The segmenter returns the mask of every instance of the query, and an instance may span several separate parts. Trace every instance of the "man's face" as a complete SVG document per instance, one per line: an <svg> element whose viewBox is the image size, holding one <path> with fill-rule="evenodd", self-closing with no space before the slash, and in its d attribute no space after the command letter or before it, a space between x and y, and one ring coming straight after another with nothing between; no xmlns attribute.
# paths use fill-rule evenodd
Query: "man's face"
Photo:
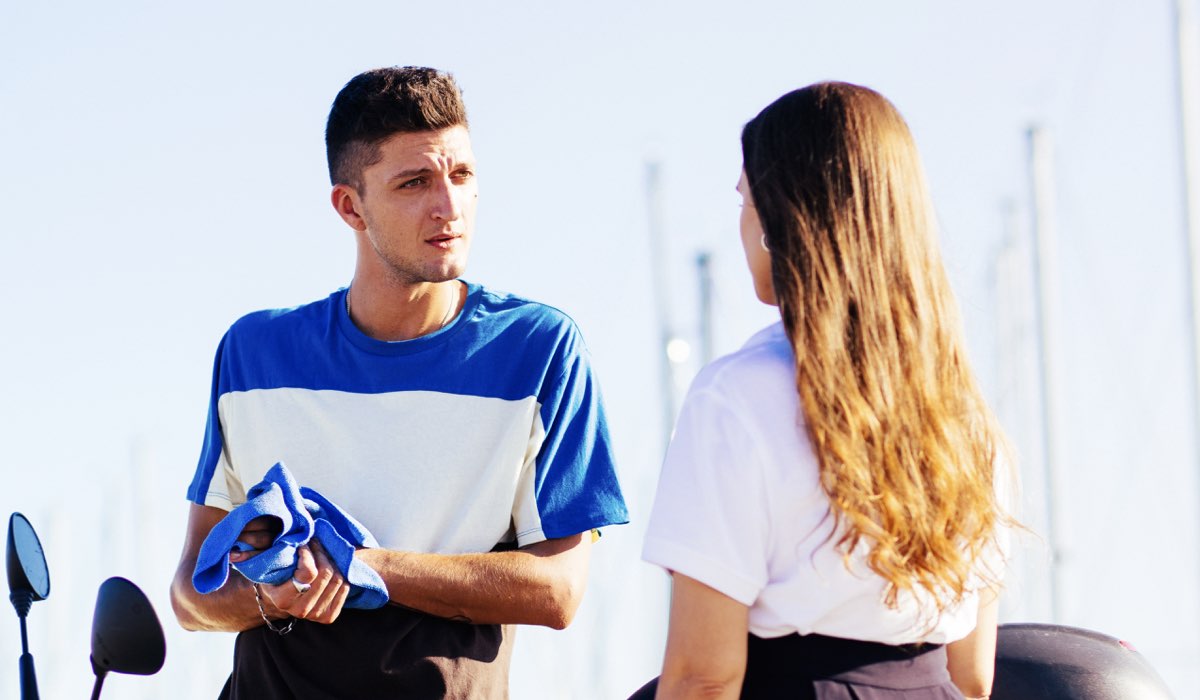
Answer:
<svg viewBox="0 0 1200 700"><path fill-rule="evenodd" d="M354 226L366 244L359 247L359 264L377 267L386 276L403 284L446 281L457 278L465 270L474 223L477 199L474 158L467 129L461 125L441 130L396 134L379 145L379 161L363 170L356 200L361 218L359 226Z"/></svg>

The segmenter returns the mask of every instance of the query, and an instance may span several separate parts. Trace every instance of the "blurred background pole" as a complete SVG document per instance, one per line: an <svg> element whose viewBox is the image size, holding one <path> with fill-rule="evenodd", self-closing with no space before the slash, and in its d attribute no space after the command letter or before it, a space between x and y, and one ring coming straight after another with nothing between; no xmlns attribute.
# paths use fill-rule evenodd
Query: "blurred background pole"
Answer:
<svg viewBox="0 0 1200 700"><path fill-rule="evenodd" d="M1057 299L1055 254L1057 247L1053 208L1053 172L1050 136L1042 126L1034 125L1028 130L1029 160L1033 208L1033 281L1037 319L1039 388L1041 393L1042 445L1046 523L1046 537L1050 550L1049 588L1050 592L1050 614L1052 622L1060 622L1061 608L1061 570L1063 557L1058 512L1058 477L1061 466L1058 457L1058 425L1055 363L1057 347L1055 332L1058 327L1053 306Z"/></svg>
<svg viewBox="0 0 1200 700"><path fill-rule="evenodd" d="M711 254L706 251L698 253L696 259L699 287L699 334L700 356L701 366L706 365L713 360L714 351L712 307L713 285L713 279L711 265Z"/></svg>
<svg viewBox="0 0 1200 700"><path fill-rule="evenodd" d="M675 368L670 356L670 349L674 334L671 316L670 291L668 281L665 246L665 237L661 201L661 172L659 163L652 161L647 163L646 174L646 190L648 213L648 227L650 242L650 263L655 309L660 341L658 349L660 372L660 396L662 415L662 452L665 453L673 427L676 409L675 402Z"/></svg>
<svg viewBox="0 0 1200 700"><path fill-rule="evenodd" d="M1200 198L1197 194L1197 167L1195 150L1199 138L1194 127L1197 114L1195 28L1191 0L1174 0L1175 37L1177 58L1179 129L1182 160L1182 199L1187 250L1187 275L1190 294L1188 298L1192 365L1193 427L1193 437L1196 459L1200 462L1200 256L1200 242L1196 241L1200 233Z"/></svg>

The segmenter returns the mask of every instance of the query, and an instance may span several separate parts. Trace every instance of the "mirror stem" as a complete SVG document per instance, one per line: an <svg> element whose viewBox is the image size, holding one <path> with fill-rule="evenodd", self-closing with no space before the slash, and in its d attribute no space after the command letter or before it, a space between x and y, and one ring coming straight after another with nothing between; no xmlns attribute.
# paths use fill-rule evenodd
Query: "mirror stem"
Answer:
<svg viewBox="0 0 1200 700"><path fill-rule="evenodd" d="M21 644L22 652L23 656L29 655L27 633L26 617L22 615L19 619L20 624Z"/></svg>
<svg viewBox="0 0 1200 700"><path fill-rule="evenodd" d="M104 679L108 671L100 670L96 670L96 678L91 696L91 700L98 700L100 695Z"/></svg>
<svg viewBox="0 0 1200 700"><path fill-rule="evenodd" d="M27 621L27 616L33 601L33 595L26 591L15 591L10 594L10 599L14 606L19 617L22 649L22 654L19 660L19 675L22 700L39 700L33 656L28 652Z"/></svg>
<svg viewBox="0 0 1200 700"><path fill-rule="evenodd" d="M22 700L39 700L33 656L26 651L20 658L20 674L21 696Z"/></svg>

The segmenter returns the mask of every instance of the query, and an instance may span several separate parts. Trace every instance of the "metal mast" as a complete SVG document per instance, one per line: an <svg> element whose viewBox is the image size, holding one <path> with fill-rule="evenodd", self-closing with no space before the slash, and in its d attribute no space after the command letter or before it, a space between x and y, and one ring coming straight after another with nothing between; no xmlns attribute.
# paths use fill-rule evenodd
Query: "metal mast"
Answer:
<svg viewBox="0 0 1200 700"><path fill-rule="evenodd" d="M1051 556L1049 578L1051 620L1058 623L1061 612L1061 569L1063 555L1057 505L1058 484L1060 464L1058 457L1058 423L1055 363L1057 348L1055 332L1058 326L1052 303L1057 299L1055 283L1055 253L1057 245L1053 211L1053 177L1051 143L1048 133L1041 126L1033 126L1028 130L1029 160L1032 191L1034 244L1032 254L1039 357L1038 367L1042 414L1042 442L1047 540Z"/></svg>
<svg viewBox="0 0 1200 700"><path fill-rule="evenodd" d="M713 285L711 254L706 251L698 253L696 261L699 285L699 340L702 366L712 361L714 353L712 307Z"/></svg>
<svg viewBox="0 0 1200 700"><path fill-rule="evenodd" d="M1196 132L1197 100L1195 68L1197 59L1195 37L1195 24L1190 0L1174 0L1175 35L1177 62L1179 130L1182 159L1182 193L1185 236L1187 251L1187 275L1190 294L1188 298L1192 365L1193 415L1197 423L1193 427L1194 448L1197 460L1200 460L1200 240L1200 196L1198 192L1196 150L1200 137Z"/></svg>
<svg viewBox="0 0 1200 700"><path fill-rule="evenodd" d="M663 225L661 201L661 172L658 162L648 162L646 170L646 193L647 197L652 287L655 305L656 319L659 329L660 398L661 402L663 438L662 447L664 453L673 429L676 408L675 369L669 355L669 347L674 335L670 314L671 309L665 250L665 230Z"/></svg>

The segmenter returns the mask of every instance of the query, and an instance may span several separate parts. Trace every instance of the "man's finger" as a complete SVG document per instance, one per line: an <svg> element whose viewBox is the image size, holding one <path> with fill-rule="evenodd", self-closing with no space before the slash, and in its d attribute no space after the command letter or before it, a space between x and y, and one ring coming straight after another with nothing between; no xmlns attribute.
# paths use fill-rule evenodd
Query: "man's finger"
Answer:
<svg viewBox="0 0 1200 700"><path fill-rule="evenodd" d="M297 549L296 566L293 576L294 579L301 583L313 584L316 579L319 571L319 566L308 544Z"/></svg>
<svg viewBox="0 0 1200 700"><path fill-rule="evenodd" d="M238 536L238 541L259 552L268 548L273 544L275 537L266 531L258 532L244 532Z"/></svg>
<svg viewBox="0 0 1200 700"><path fill-rule="evenodd" d="M349 591L349 587L331 559L321 545L315 539L308 544L319 572L309 595L314 597L309 601L310 605L305 618L325 624L331 623L338 618Z"/></svg>
<svg viewBox="0 0 1200 700"><path fill-rule="evenodd" d="M336 589L336 593L326 612L327 619L323 621L328 624L332 623L338 619L348 597L350 590L349 585L343 578Z"/></svg>
<svg viewBox="0 0 1200 700"><path fill-rule="evenodd" d="M306 545L296 549L296 566L292 579L277 585L262 584L261 590L274 606L294 617L303 618L313 607L310 602L313 591L306 591L302 594L299 588L291 581L296 581L301 584L308 584L315 589L319 570L310 550Z"/></svg>
<svg viewBox="0 0 1200 700"><path fill-rule="evenodd" d="M229 563L234 564L239 563L247 560L255 556L261 552L259 550L245 551L231 550L229 554Z"/></svg>
<svg viewBox="0 0 1200 700"><path fill-rule="evenodd" d="M349 591L349 587L341 576L335 572L329 581L322 589L320 596L314 603L309 619L326 624L332 623L340 614L341 610Z"/></svg>
<svg viewBox="0 0 1200 700"><path fill-rule="evenodd" d="M248 522L238 536L238 540L248 545L255 550L263 550L270 546L282 531L282 523L278 517L270 516L261 516Z"/></svg>

